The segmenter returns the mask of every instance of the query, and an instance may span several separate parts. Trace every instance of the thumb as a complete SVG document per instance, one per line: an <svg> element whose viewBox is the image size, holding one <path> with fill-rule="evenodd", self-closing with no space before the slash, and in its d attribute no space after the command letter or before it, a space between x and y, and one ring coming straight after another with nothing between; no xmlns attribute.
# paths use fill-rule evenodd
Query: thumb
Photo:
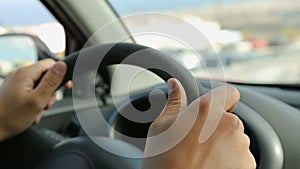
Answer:
<svg viewBox="0 0 300 169"><path fill-rule="evenodd" d="M161 116L168 115L177 114L183 110L187 106L187 102L186 93L182 85L177 79L173 78L170 78L167 83L169 92L168 96L168 100L164 109L161 115Z"/></svg>
<svg viewBox="0 0 300 169"><path fill-rule="evenodd" d="M53 95L54 93L61 83L65 75L67 68L65 63L63 62L58 62L50 69L49 69L36 88L33 95L38 98L41 102L46 104Z"/></svg>

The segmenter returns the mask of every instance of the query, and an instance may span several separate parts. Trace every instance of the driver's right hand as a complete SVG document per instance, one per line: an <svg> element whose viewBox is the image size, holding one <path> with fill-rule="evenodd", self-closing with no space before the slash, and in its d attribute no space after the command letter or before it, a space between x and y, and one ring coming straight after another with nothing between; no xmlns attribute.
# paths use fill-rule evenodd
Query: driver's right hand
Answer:
<svg viewBox="0 0 300 169"><path fill-rule="evenodd" d="M178 133L182 135L180 125L187 125L191 121L185 120L185 116L189 116L191 111L196 111L195 122L187 134L177 145L165 152L154 156L145 158L143 162L143 169L230 169L252 169L256 168L256 163L254 158L249 149L250 141L248 137L244 132L244 126L240 119L235 115L231 113L236 106L240 98L240 95L237 89L233 87L221 87L214 89L196 100L187 107L186 95L185 91L179 81L175 79L168 80L169 98L164 110L158 118L152 124L149 131L148 136L155 136L164 132L178 120L182 119L178 129L173 130L176 132L169 134L165 134L165 138L161 139L157 142L147 142L145 153L146 155L165 144L171 143ZM219 122L213 133L203 142L199 141L200 137L208 134L208 130L212 128L214 122ZM215 117L215 113L220 113L220 121L208 121L208 116ZM203 127L206 121L208 125L203 132ZM220 112L214 112L214 110L225 110Z"/></svg>

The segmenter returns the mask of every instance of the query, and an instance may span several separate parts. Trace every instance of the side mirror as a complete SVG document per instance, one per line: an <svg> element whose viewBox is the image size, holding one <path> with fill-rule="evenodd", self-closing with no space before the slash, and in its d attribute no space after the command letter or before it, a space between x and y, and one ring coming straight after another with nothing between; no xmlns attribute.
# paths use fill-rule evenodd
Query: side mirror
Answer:
<svg viewBox="0 0 300 169"><path fill-rule="evenodd" d="M59 60L48 48L40 39L34 36L26 34L3 34L5 35L0 35L0 77L4 77L10 72L21 67L29 65L34 63L38 61L39 60L46 58L51 58L55 60Z"/></svg>

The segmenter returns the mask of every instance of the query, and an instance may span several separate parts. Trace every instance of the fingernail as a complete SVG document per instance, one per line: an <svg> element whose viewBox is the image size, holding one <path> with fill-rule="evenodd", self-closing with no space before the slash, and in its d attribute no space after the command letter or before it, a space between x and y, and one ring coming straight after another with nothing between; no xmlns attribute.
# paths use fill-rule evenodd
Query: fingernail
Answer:
<svg viewBox="0 0 300 169"><path fill-rule="evenodd" d="M60 63L56 63L53 67L53 69L52 70L58 74L64 74L65 72L65 66L64 65Z"/></svg>
<svg viewBox="0 0 300 169"><path fill-rule="evenodd" d="M169 92L173 92L175 89L176 83L174 79L170 79L167 81L167 85Z"/></svg>

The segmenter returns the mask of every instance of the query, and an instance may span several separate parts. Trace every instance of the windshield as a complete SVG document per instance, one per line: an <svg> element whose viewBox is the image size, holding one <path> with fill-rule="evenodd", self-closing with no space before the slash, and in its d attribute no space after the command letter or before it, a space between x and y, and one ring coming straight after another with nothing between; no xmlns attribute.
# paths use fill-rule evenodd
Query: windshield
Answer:
<svg viewBox="0 0 300 169"><path fill-rule="evenodd" d="M295 0L200 0L191 0L187 1L179 0L166 1L156 0L133 0L129 1L119 0L110 0L110 3L119 15L124 16L146 12L158 12L168 14L175 16L188 22L204 34L214 48L197 48L192 51L177 44L169 42L166 37L160 37L148 35L142 36L134 36L137 43L147 45L161 50L172 51L177 60L181 62L186 68L190 69L197 78L221 80L225 73L225 79L232 82L258 84L300 84L300 20L299 16L300 8L300 4ZM135 17L131 17L135 20L125 19L124 21L130 32L142 27L155 27L173 24L171 25L178 28L180 23L169 23L159 17L151 18L144 18ZM216 73L212 75L207 72L217 72L221 70L224 74L219 75ZM195 57L195 53L202 58ZM213 57L216 53L218 57Z"/></svg>

